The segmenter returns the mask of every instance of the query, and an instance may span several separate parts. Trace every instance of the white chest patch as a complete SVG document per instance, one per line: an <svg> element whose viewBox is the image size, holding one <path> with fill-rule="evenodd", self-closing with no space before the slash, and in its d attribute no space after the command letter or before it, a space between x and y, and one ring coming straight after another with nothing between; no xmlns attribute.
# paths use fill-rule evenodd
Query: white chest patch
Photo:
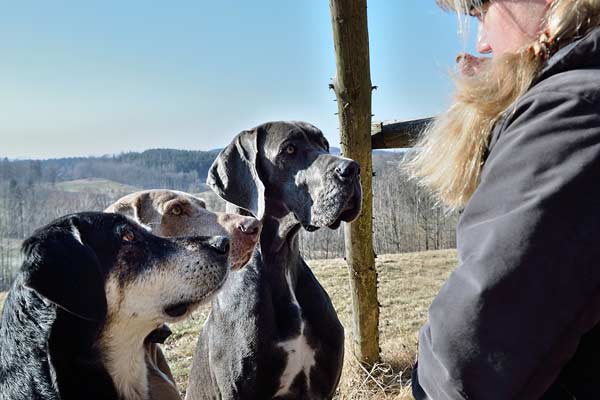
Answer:
<svg viewBox="0 0 600 400"><path fill-rule="evenodd" d="M305 323L304 319L301 320L300 334L294 338L284 341L278 343L277 346L284 350L287 354L287 364L280 378L279 390L274 397L282 396L288 393L293 382L300 373L304 373L308 391L310 388L310 370L315 364L315 351L308 344L304 335ZM292 303L297 306L301 316L302 312L292 287L291 278L288 271L286 278L290 292Z"/></svg>

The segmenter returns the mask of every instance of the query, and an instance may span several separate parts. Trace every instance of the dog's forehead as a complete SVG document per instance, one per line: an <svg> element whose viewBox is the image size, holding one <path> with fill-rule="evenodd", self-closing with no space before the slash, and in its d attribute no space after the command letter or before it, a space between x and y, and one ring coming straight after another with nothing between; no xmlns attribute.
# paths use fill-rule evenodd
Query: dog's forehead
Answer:
<svg viewBox="0 0 600 400"><path fill-rule="evenodd" d="M161 191L159 192L155 192L153 198L153 204L161 206L170 201L174 199L181 198L183 197L174 192L170 191Z"/></svg>
<svg viewBox="0 0 600 400"><path fill-rule="evenodd" d="M157 209L161 209L167 203L173 200L179 200L182 202L188 202L190 197L184 194L185 193L169 190L157 190L151 194L152 202L151 206Z"/></svg>
<svg viewBox="0 0 600 400"><path fill-rule="evenodd" d="M75 239L81 243L91 244L94 240L101 239L105 239L107 234L109 235L113 233L115 228L128 225L137 226L137 224L122 214L110 214L98 212L82 212L64 216L37 230L30 238L37 240L51 237L56 234L67 234L72 235Z"/></svg>
<svg viewBox="0 0 600 400"><path fill-rule="evenodd" d="M206 210L206 206L205 202L201 199L188 193L176 191L169 190L161 193L154 199L153 203L154 207L163 211L163 209L168 203L175 202L182 205L186 206L190 206L196 209L201 209Z"/></svg>
<svg viewBox="0 0 600 400"><path fill-rule="evenodd" d="M321 131L313 125L303 122L277 122L266 125L265 143L269 148L277 147L283 143L290 140L306 141L320 145L324 142L324 137Z"/></svg>

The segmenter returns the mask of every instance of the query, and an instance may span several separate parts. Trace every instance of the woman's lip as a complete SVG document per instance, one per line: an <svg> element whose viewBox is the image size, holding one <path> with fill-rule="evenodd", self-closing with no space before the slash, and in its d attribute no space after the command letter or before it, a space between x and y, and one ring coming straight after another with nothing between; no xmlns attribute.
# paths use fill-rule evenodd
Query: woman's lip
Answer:
<svg viewBox="0 0 600 400"><path fill-rule="evenodd" d="M477 51L482 54L488 54L492 53L492 49L491 45L485 42L479 42L477 45Z"/></svg>
<svg viewBox="0 0 600 400"><path fill-rule="evenodd" d="M456 62L460 71L461 75L466 76L473 76L480 72L487 62L489 62L489 58L485 57L477 57L467 53L460 53L456 58Z"/></svg>

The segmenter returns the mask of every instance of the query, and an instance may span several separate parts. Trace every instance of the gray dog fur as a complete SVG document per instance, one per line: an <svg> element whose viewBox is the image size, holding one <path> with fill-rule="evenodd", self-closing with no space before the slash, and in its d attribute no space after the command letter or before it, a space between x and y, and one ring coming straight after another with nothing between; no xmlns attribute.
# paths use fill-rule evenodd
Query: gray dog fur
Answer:
<svg viewBox="0 0 600 400"><path fill-rule="evenodd" d="M213 302L211 312L199 338L186 396L186 400L217 399L324 399L332 397L338 384L343 362L344 332L329 298L299 253L298 232L303 227L310 231L324 227L337 228L342 221L351 221L359 214L362 195L359 176L360 168L354 161L329 154L329 146L321 131L309 124L301 122L271 122L241 133L221 153L211 168L207 182L228 204L229 209L252 214L263 222L259 251L245 268L232 274Z"/></svg>

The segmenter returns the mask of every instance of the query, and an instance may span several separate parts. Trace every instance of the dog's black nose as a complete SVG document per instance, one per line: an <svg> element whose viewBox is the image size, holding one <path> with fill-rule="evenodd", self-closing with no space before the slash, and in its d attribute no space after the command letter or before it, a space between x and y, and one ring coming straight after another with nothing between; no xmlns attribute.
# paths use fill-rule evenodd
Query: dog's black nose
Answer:
<svg viewBox="0 0 600 400"><path fill-rule="evenodd" d="M336 166L335 171L339 178L343 180L349 180L353 179L360 174L360 168L359 164L354 161L350 160L343 160Z"/></svg>
<svg viewBox="0 0 600 400"><path fill-rule="evenodd" d="M254 218L245 218L238 226L238 227L244 234L248 234L249 235L254 234L258 232L261 226L261 222L258 220Z"/></svg>
<svg viewBox="0 0 600 400"><path fill-rule="evenodd" d="M222 254L227 254L229 251L230 245L229 240L227 237L223 236L215 236L208 240L207 244Z"/></svg>

